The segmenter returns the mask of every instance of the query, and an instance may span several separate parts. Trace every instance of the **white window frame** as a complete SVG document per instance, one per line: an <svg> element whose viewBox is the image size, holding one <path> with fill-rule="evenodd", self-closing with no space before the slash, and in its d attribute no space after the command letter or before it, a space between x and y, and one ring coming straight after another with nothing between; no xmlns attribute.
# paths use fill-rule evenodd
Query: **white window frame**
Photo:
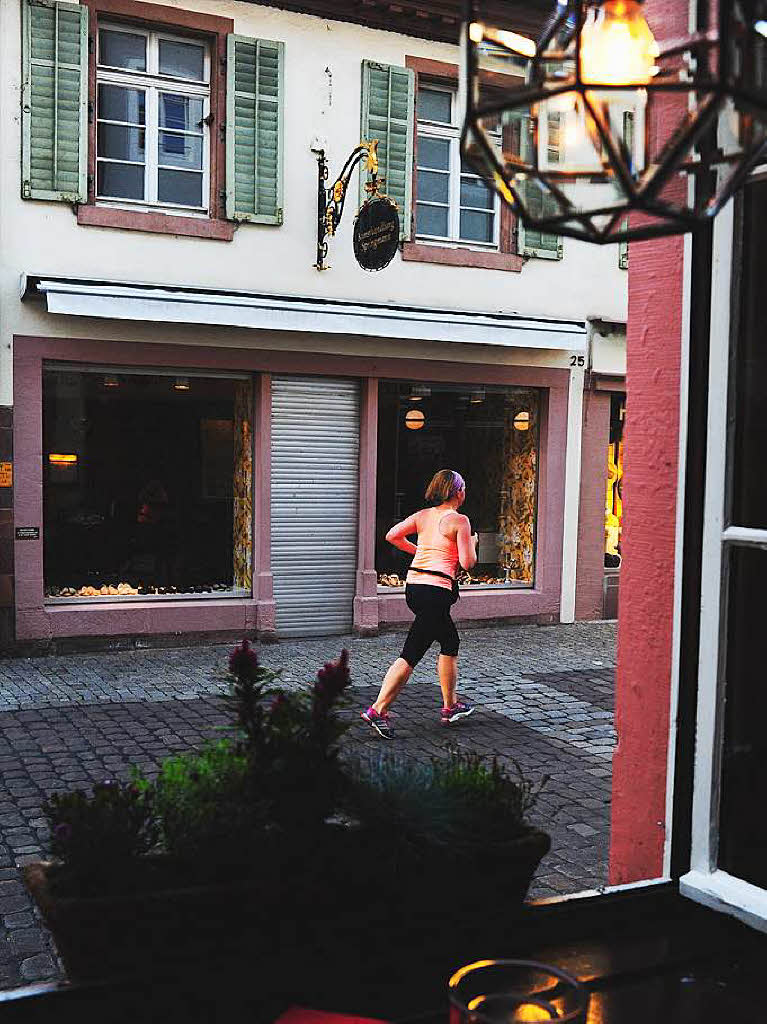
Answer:
<svg viewBox="0 0 767 1024"><path fill-rule="evenodd" d="M732 545L767 547L767 530L727 526L725 521L729 446L728 418L730 395L732 268L736 240L734 203L731 199L714 221L712 275L707 462L704 501L698 694L692 820L691 870L680 879L680 891L695 901L730 914L763 931L767 931L767 891L718 868L719 805L724 724L724 676L727 639L726 627L727 607L727 554Z"/></svg>
<svg viewBox="0 0 767 1024"><path fill-rule="evenodd" d="M94 193L98 205L149 212L156 210L191 217L208 217L210 209L210 169L211 153L209 120L211 108L211 58L210 47L204 40L155 29L145 29L119 23L100 23L97 42L96 83L96 116L97 136L99 123L121 124L125 122L100 121L98 107L99 85L114 85L141 90L145 92L145 128L144 199L140 200L117 197L101 196L98 191L99 162L128 163L132 161L118 161L100 157L96 144ZM196 207L161 201L157 198L159 171L159 95L162 91L203 99L202 154L202 205ZM100 33L104 30L141 36L146 39L146 71L133 71L100 65ZM200 81L159 73L159 45L161 40L194 44L202 47L204 52L203 80ZM172 170L184 170L174 166ZM174 130L174 134L183 134Z"/></svg>
<svg viewBox="0 0 767 1024"><path fill-rule="evenodd" d="M415 223L417 240L439 245L483 251L498 251L500 247L500 204L498 196L494 193L492 210L467 207L462 209L475 209L479 212L493 213L493 241L487 242L460 238L460 214L462 208L460 202L461 178L468 175L461 171L460 136L460 126L456 123L457 101L456 89L426 81L419 84L419 88L447 94L451 101L451 123L433 121L417 116L415 130L417 136L449 141L449 166L447 171L440 171L434 168L422 167L417 161L418 146L416 149L416 184L420 170L447 174L449 179L448 200L448 236L430 235L418 229L418 204L444 208L444 204L419 199L416 187L415 206ZM480 175L472 173L470 177L481 181Z"/></svg>

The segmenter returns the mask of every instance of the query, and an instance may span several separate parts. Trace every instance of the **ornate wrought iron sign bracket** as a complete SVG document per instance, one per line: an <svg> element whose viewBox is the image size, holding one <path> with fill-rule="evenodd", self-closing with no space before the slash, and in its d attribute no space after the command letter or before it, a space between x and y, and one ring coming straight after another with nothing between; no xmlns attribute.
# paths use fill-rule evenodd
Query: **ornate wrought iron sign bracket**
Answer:
<svg viewBox="0 0 767 1024"><path fill-rule="evenodd" d="M314 266L320 271L331 269L326 262L328 251L327 238L334 236L341 221L351 176L356 166L366 157L367 161L366 169L370 175L370 181L365 183L365 190L371 199L379 197L385 180L378 177L377 140L362 141L353 151L346 161L342 170L330 188L326 187L329 171L324 149L317 150L318 174L317 242L317 260Z"/></svg>

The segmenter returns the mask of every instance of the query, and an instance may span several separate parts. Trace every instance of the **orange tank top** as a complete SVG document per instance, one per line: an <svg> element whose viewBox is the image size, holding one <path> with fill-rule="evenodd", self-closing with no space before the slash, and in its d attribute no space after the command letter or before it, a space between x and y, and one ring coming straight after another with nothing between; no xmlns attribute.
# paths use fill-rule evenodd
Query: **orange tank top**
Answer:
<svg viewBox="0 0 767 1024"><path fill-rule="evenodd" d="M430 509L426 511L426 523L418 532L417 549L412 562L412 567L427 570L435 570L455 578L459 559L456 541L445 536L440 530L440 525L445 516L451 514L452 510L441 511ZM430 576L423 573L409 571L406 579L406 583L433 585L451 590L452 586L449 581L438 576Z"/></svg>

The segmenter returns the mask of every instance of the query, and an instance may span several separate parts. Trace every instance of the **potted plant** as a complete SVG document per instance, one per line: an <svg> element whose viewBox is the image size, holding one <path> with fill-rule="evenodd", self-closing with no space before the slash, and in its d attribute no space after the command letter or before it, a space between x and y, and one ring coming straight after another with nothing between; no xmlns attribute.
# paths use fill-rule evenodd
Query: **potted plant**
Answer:
<svg viewBox="0 0 767 1024"><path fill-rule="evenodd" d="M519 906L550 838L526 822L538 789L497 762L451 749L425 766L392 757L344 758L341 741L347 727L338 712L350 679L347 653L321 668L311 686L292 691L279 686L279 674L263 668L246 641L230 657L231 692L226 700L233 733L197 751L166 758L153 780L135 770L129 782L106 781L87 793L80 790L53 795L44 807L51 826L52 860L25 867L26 880L55 939L69 977L74 980L188 971L193 964L222 979L240 971L249 976L257 968L270 985L279 985L282 969L320 986L327 978L327 965L403 939L402 928L464 926L490 905ZM453 884L467 875L472 879L471 889ZM291 949L289 965L280 953Z"/></svg>
<svg viewBox="0 0 767 1024"><path fill-rule="evenodd" d="M546 778L533 785L513 760L510 765L450 746L444 755L419 764L390 753L357 760L348 767L344 803L347 813L359 823L359 843L377 852L378 884L387 894L387 904L392 915L407 911L409 917L450 916L466 920L467 915L486 912L487 905L502 905L508 909L522 904L538 864L550 847L550 836L530 824L528 818Z"/></svg>
<svg viewBox="0 0 767 1024"><path fill-rule="evenodd" d="M25 867L25 879L55 940L70 979L82 980L181 969L193 962L233 966L260 951L265 955L274 949L280 921L295 915L297 903L310 889L319 858L305 856L335 800L340 778L338 747L344 728L337 715L338 700L349 681L348 654L323 667L311 687L292 693L278 687L278 674L262 667L246 640L230 656L231 694L227 700L236 734L195 752L166 758L155 781L134 770L130 783L106 781L87 793L81 790L53 795L43 807L50 823L52 859Z"/></svg>

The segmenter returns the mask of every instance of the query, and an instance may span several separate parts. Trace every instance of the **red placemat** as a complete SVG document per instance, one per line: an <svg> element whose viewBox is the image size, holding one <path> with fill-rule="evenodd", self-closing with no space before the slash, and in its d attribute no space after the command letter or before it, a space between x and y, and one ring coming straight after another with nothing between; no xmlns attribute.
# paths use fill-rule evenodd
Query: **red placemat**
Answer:
<svg viewBox="0 0 767 1024"><path fill-rule="evenodd" d="M352 1015L321 1011L299 1006L291 1006L273 1024L387 1024L387 1022L371 1018Z"/></svg>

